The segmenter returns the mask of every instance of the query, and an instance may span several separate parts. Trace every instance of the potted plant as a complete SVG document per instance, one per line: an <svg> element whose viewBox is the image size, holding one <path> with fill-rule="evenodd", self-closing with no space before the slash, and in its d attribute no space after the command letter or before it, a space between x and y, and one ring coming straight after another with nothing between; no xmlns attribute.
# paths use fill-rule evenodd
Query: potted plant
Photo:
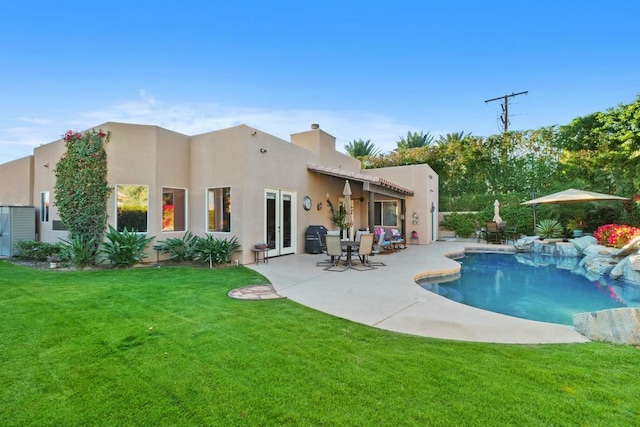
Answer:
<svg viewBox="0 0 640 427"><path fill-rule="evenodd" d="M334 226L340 230L341 234L346 228L344 224L344 220L346 215L346 211L345 206L341 204L337 209L332 209L330 212L330 219Z"/></svg>
<svg viewBox="0 0 640 427"><path fill-rule="evenodd" d="M571 219L570 219L567 224L567 229L571 231L573 235L574 238L583 236L583 231L586 225L586 222L580 217L575 217Z"/></svg>

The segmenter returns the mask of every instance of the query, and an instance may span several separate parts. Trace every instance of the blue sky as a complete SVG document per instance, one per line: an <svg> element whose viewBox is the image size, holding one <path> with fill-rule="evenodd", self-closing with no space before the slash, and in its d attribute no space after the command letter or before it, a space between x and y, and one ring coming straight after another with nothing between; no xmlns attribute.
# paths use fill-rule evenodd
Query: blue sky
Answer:
<svg viewBox="0 0 640 427"><path fill-rule="evenodd" d="M410 131L423 131L436 135L462 131L481 136L499 133L500 101L486 104L484 100L527 90L528 94L510 99L510 130L521 130L568 123L571 119L635 100L640 90L640 44L637 30L640 2L628 0L614 2L554 1L333 1L221 1L77 0L39 1L3 1L0 7L0 163L31 154L34 146L56 140L68 129L80 131L107 121L153 124L191 135L245 123L289 141L289 134L309 129L312 122L336 137L338 149L355 138L369 139L384 152L394 149L398 138Z"/></svg>

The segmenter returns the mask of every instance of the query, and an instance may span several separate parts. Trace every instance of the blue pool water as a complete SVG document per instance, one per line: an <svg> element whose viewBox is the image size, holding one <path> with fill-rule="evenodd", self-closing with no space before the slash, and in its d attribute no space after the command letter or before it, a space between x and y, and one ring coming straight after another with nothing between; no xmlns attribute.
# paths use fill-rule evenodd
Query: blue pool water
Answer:
<svg viewBox="0 0 640 427"><path fill-rule="evenodd" d="M624 307L640 307L640 287L605 277L592 278L585 270L578 266L579 258L557 258L536 254L469 254L457 261L461 263L461 276L451 281L432 279L419 281L421 287L463 304L516 317L553 323L573 325L572 314L577 313Z"/></svg>

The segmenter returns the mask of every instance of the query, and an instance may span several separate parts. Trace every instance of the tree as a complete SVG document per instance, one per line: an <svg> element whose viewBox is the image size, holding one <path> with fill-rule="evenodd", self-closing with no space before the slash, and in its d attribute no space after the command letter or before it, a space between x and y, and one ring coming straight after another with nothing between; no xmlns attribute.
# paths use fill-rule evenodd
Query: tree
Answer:
<svg viewBox="0 0 640 427"><path fill-rule="evenodd" d="M569 125L560 127L560 133L557 144L564 151L560 164L567 179L586 178L593 186L592 190L619 194L630 195L640 187L640 176L636 173L640 165L640 95L633 103L626 105L619 105L604 112L598 112L574 119Z"/></svg>
<svg viewBox="0 0 640 427"><path fill-rule="evenodd" d="M408 131L406 138L401 136L400 139L397 143L397 147L396 151L400 151L412 148L417 148L426 147L432 145L434 141L434 137L427 132L426 134L421 131L419 135L417 132L412 133L411 131Z"/></svg>
<svg viewBox="0 0 640 427"><path fill-rule="evenodd" d="M370 140L365 141L361 139L357 139L359 140L354 140L345 145L344 147L348 155L352 157L357 159L366 156L377 156L380 152Z"/></svg>
<svg viewBox="0 0 640 427"><path fill-rule="evenodd" d="M437 144L441 144L461 142L471 136L471 133L467 133L466 135L464 131L460 131L462 132L447 133L446 135L441 135L436 142Z"/></svg>

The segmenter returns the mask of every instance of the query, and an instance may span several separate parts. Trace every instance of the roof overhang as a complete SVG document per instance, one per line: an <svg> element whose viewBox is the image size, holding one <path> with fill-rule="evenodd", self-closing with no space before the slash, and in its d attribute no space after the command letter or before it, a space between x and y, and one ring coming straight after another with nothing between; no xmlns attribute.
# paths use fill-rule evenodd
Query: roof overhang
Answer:
<svg viewBox="0 0 640 427"><path fill-rule="evenodd" d="M363 191L367 191L386 196L403 199L407 196L414 196L414 191L382 178L371 175L367 175L356 172L348 171L338 168L334 168L313 164L307 164L308 171L314 172L320 174L349 180L362 183L363 187Z"/></svg>

